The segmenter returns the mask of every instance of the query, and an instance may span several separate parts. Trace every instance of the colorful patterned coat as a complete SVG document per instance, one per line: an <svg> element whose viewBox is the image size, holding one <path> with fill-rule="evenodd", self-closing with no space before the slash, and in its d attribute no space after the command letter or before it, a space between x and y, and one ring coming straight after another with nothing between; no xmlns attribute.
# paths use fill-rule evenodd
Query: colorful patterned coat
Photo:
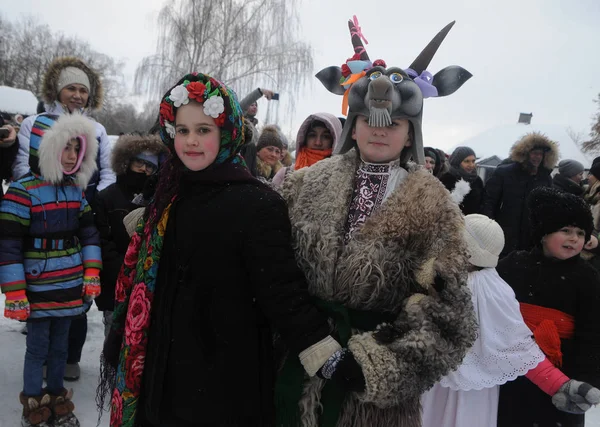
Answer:
<svg viewBox="0 0 600 427"><path fill-rule="evenodd" d="M3 293L25 289L31 306L30 319L75 316L84 312L82 292L84 268L101 268L101 256L98 232L94 225L93 214L81 189L69 180L63 185L54 185L39 175L30 173L21 179L12 183L0 205L0 287Z"/></svg>

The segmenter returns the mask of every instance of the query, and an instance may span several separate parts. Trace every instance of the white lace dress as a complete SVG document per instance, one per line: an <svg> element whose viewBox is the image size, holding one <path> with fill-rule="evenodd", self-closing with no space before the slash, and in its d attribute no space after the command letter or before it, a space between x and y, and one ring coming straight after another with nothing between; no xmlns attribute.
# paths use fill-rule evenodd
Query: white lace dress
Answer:
<svg viewBox="0 0 600 427"><path fill-rule="evenodd" d="M478 338L458 369L444 377L422 396L423 418L422 427L495 427L497 423L497 412L499 393L499 386L525 374L544 360L545 356L534 341L531 332L524 322L514 292L492 267L469 274L468 285L472 293L472 299L479 326Z"/></svg>

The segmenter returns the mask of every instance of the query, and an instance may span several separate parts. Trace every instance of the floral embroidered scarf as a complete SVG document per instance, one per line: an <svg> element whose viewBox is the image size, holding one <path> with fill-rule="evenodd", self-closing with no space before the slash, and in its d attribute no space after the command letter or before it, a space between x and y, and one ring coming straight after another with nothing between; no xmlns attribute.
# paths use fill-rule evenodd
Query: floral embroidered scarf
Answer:
<svg viewBox="0 0 600 427"><path fill-rule="evenodd" d="M110 427L133 427L141 388L141 381L143 373L150 322L150 312L154 295L158 269L165 232L171 206L171 203L164 211L155 228L150 230L150 220L145 223L140 222L126 252L124 263L117 280L115 295L115 308L113 316L113 329L122 332L123 336L116 379L116 388L112 391Z"/></svg>

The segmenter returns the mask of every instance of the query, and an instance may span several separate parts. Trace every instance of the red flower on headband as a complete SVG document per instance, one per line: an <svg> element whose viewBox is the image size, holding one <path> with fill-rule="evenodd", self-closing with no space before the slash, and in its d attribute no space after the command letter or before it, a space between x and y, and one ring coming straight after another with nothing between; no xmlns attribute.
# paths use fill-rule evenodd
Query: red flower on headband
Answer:
<svg viewBox="0 0 600 427"><path fill-rule="evenodd" d="M199 82L192 82L188 84L186 88L188 92L188 95L190 99L194 99L199 102L204 102L204 96L206 91L206 87L203 83Z"/></svg>
<svg viewBox="0 0 600 427"><path fill-rule="evenodd" d="M373 66L380 66L384 68L387 68L386 62L382 59L378 59L373 62Z"/></svg>
<svg viewBox="0 0 600 427"><path fill-rule="evenodd" d="M174 122L175 118L173 112L173 110L172 105L165 101L163 101L160 105L160 111L159 113L161 118L166 120L170 122Z"/></svg>
<svg viewBox="0 0 600 427"><path fill-rule="evenodd" d="M222 112L218 117L214 119L215 124L220 128L224 126L225 122L226 115L225 112Z"/></svg>
<svg viewBox="0 0 600 427"><path fill-rule="evenodd" d="M345 77L347 77L351 75L352 74L350 69L347 64L343 64L341 68L342 75Z"/></svg>

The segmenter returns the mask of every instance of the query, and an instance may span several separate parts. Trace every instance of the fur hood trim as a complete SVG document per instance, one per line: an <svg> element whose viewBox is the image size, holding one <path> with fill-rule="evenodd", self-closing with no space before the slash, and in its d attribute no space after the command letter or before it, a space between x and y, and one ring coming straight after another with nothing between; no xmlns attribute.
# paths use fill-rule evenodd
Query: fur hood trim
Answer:
<svg viewBox="0 0 600 427"><path fill-rule="evenodd" d="M85 64L81 59L74 57L63 57L55 59L49 66L44 76L42 86L42 96L47 105L51 105L58 100L58 81L62 70L68 67L75 67L80 69L87 74L90 84L90 88L89 99L86 108L93 110L97 110L101 108L103 99L103 89L99 74L94 71Z"/></svg>
<svg viewBox="0 0 600 427"><path fill-rule="evenodd" d="M256 161L257 175L267 180L271 180L278 171L284 167L279 160L273 167L264 162L257 156Z"/></svg>
<svg viewBox="0 0 600 427"><path fill-rule="evenodd" d="M549 170L553 170L557 163L559 158L559 152L558 143L551 140L545 135L538 132L533 132L525 135L511 147L510 158L513 161L524 165L528 160L529 153L533 148L540 147L544 148L548 150L544 156L543 167Z"/></svg>
<svg viewBox="0 0 600 427"><path fill-rule="evenodd" d="M112 169L117 176L126 174L130 164L131 159L141 153L148 151L159 157L159 163L169 153L159 136L153 135L122 135L116 142L112 150L111 159L111 165Z"/></svg>
<svg viewBox="0 0 600 427"><path fill-rule="evenodd" d="M63 170L60 159L63 151L69 141L74 138L82 136L86 137L86 145L85 152L79 153L82 157L79 169L74 174L75 182L80 188L85 189L97 169L97 164L96 159L98 152L98 142L96 138L96 130L95 123L91 120L79 114L73 114L60 116L52 127L43 135L38 153L40 171L43 178L55 185L59 184L64 181L65 176Z"/></svg>

